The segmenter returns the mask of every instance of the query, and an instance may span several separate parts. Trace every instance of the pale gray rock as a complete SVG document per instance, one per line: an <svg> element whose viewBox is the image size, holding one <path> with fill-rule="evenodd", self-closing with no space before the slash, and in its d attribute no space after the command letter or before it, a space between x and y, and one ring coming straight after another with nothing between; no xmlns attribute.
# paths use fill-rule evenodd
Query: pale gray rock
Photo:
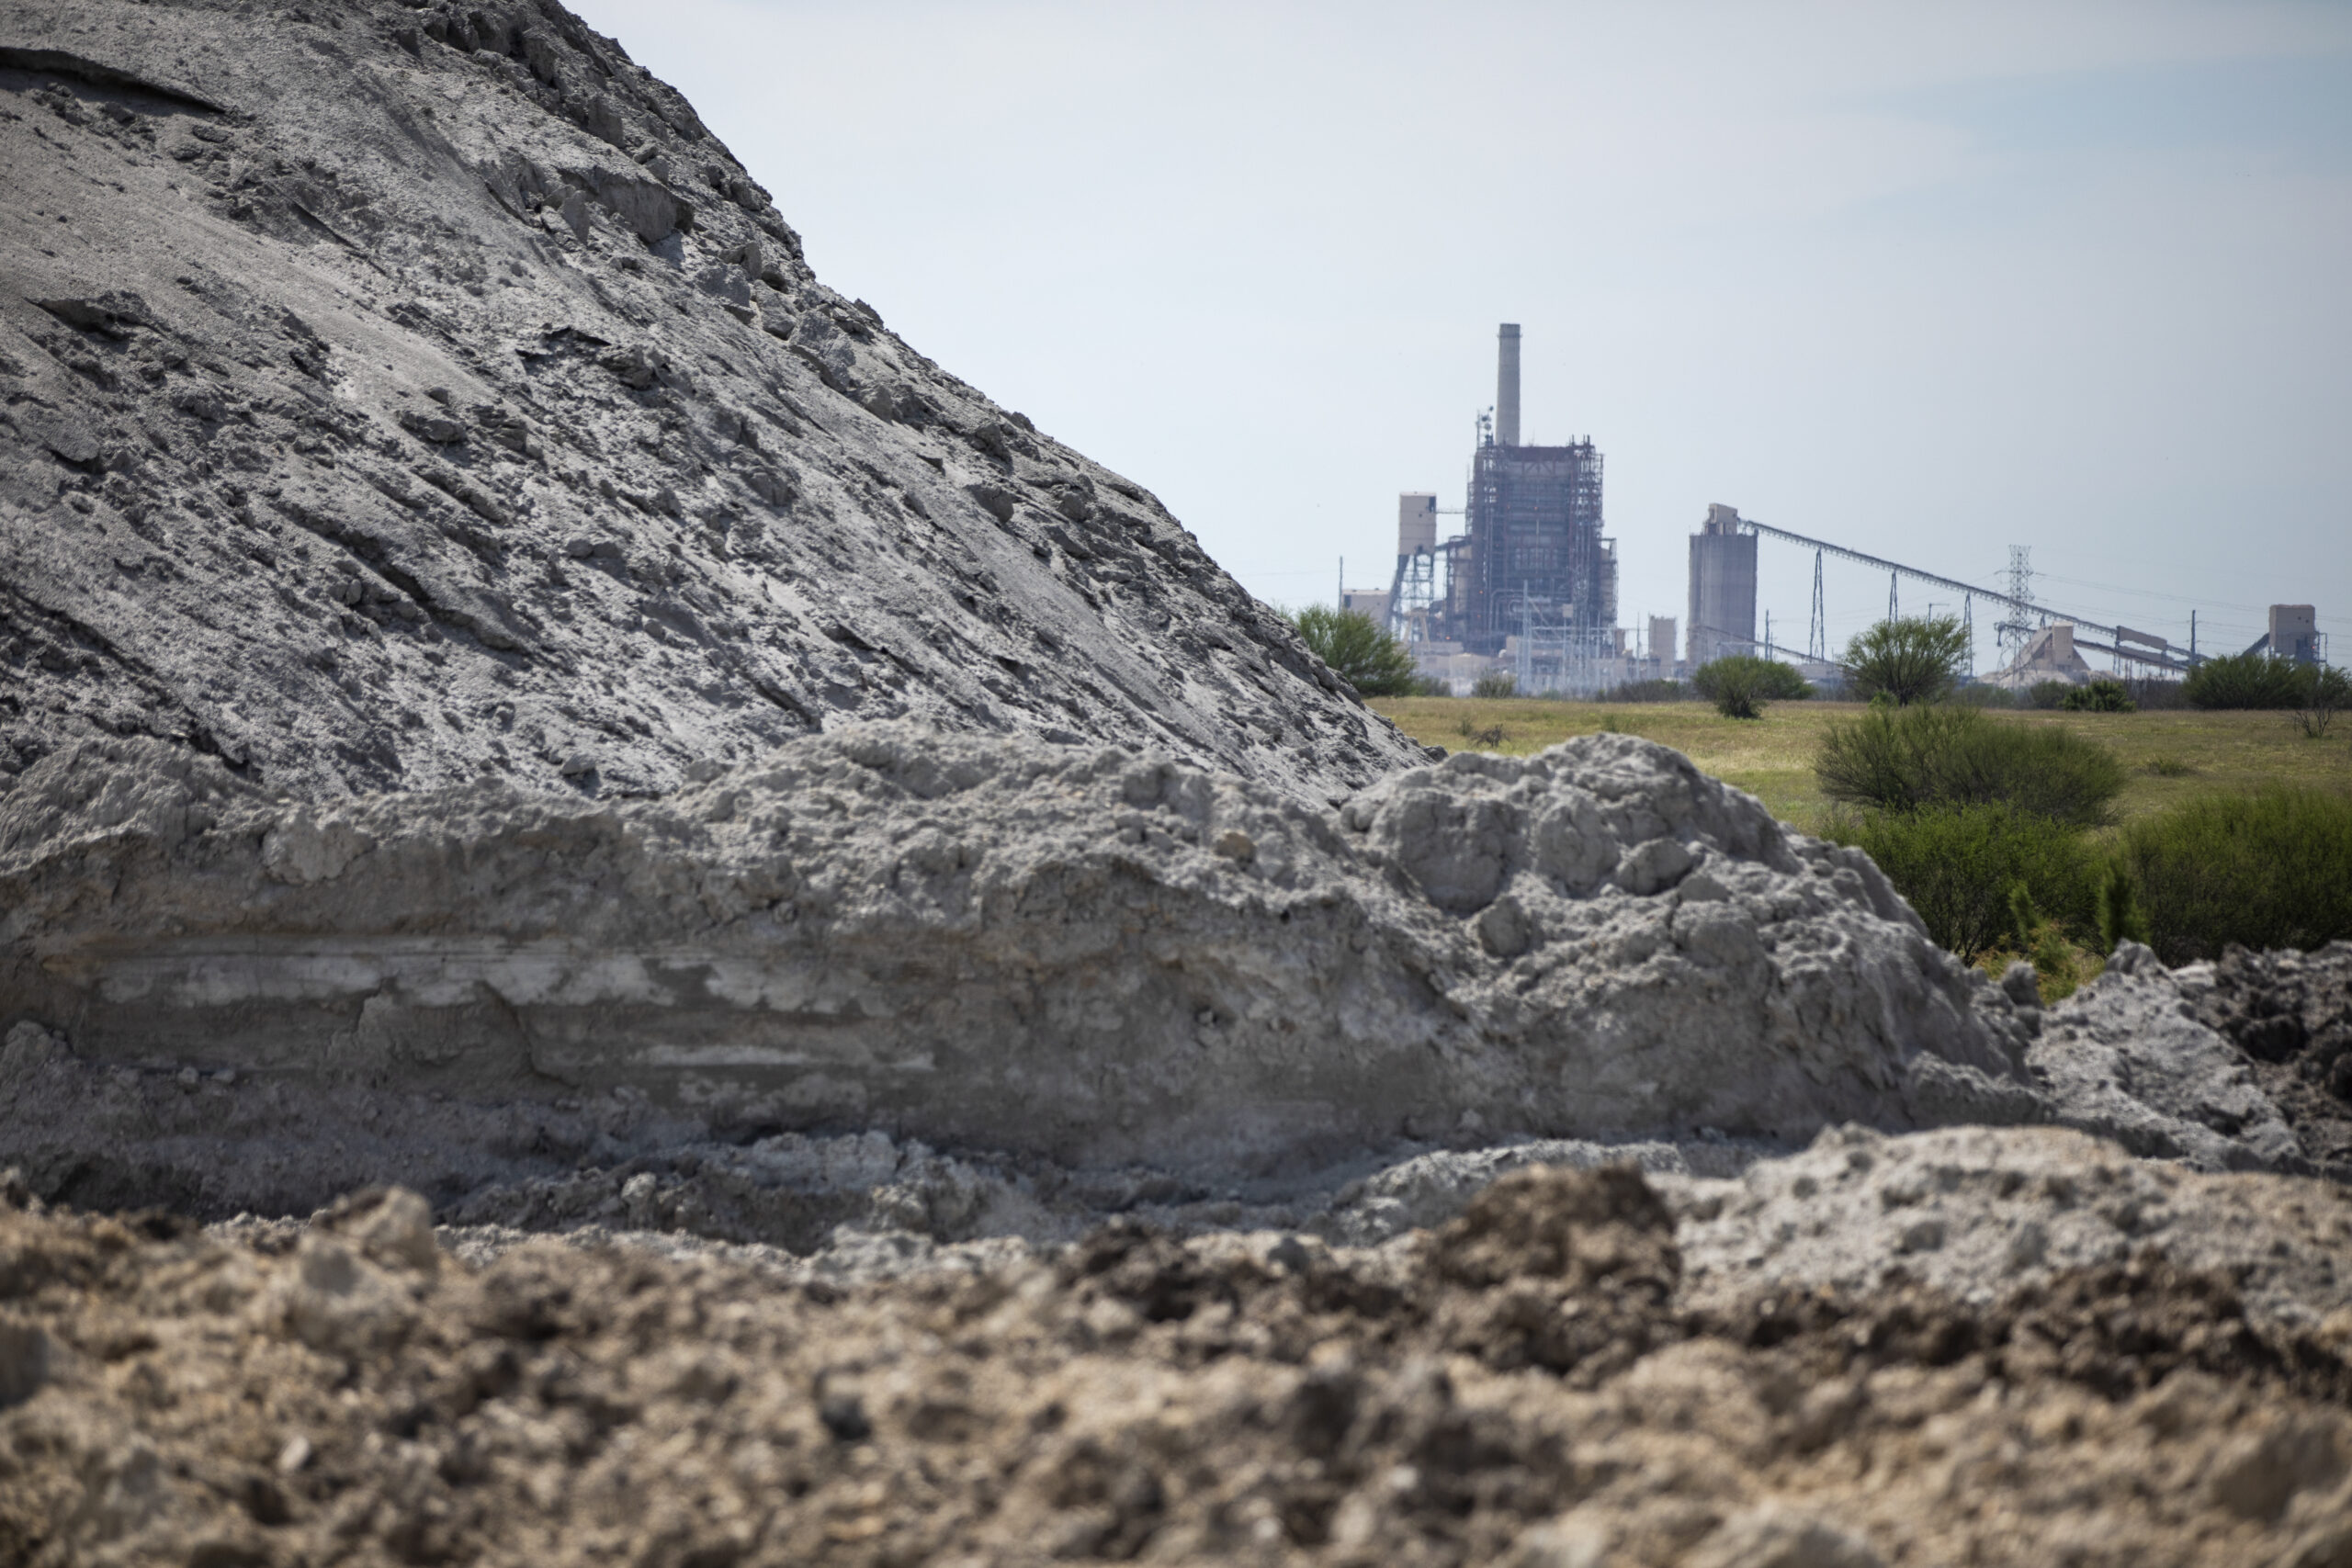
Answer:
<svg viewBox="0 0 2352 1568"><path fill-rule="evenodd" d="M670 790L695 760L740 761L844 721L910 717L946 729L1137 741L1324 803L1420 756L1213 562L1147 491L1062 446L938 367L809 272L797 233L683 99L557 4L325 0L262 8L187 0L19 0L0 13L0 791L30 762L76 740L147 735L222 760L244 779L315 796L447 786L488 773L538 791L604 798Z"/></svg>
<svg viewBox="0 0 2352 1568"><path fill-rule="evenodd" d="M0 811L0 1015L64 1024L82 1058L231 1071L273 1084L365 1085L487 1105L629 1093L719 1126L818 1134L863 1131L1095 1169L1145 1166L1195 1178L1306 1171L1414 1143L1477 1145L1519 1138L1799 1140L1844 1120L1904 1129L1939 1115L1930 1063L2026 1093L2025 1038L1998 987L1933 946L1866 857L1784 829L1758 803L1653 742L1600 734L1523 760L1467 755L1396 774L1332 811L1169 755L878 725L799 741L653 800L612 804L525 793L503 781L326 803L281 801L159 742L88 744L43 760Z"/></svg>
<svg viewBox="0 0 2352 1568"><path fill-rule="evenodd" d="M2050 1010L2027 1055L2028 1064L2051 1102L2051 1120L2113 1139L2138 1155L2180 1160L2204 1169L2308 1169L2305 1152L2278 1109L2258 1086L2248 1056L2198 1018L2196 990L2184 988L2144 945L2126 942L2118 950L2105 973Z"/></svg>

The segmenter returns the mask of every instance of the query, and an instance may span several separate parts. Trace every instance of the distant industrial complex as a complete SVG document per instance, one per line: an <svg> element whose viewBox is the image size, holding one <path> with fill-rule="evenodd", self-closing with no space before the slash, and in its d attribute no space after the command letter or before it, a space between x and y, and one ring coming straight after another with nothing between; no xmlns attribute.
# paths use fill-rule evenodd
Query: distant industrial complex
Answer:
<svg viewBox="0 0 2352 1568"><path fill-rule="evenodd" d="M1634 636L1618 623L1618 543L1605 532L1602 456L1588 435L1555 446L1521 444L1521 325L1504 322L1498 329L1496 404L1478 415L1464 505L1445 510L1433 491L1400 494L1395 571L1387 589L1341 589L1340 608L1365 612L1410 649L1422 673L1465 695L1483 675L1510 673L1521 693L1586 695L1643 680L1680 679L1712 660L1736 653L1784 659L1812 680L1835 686L1842 673L1828 645L1823 569L1830 558L1887 574L1889 615L1900 614L1902 584L1911 581L1951 595L1973 635L1979 603L1995 619L2000 665L1974 680L2018 690L2050 679L2083 684L2099 675L2179 677L2217 649L2199 649L2193 615L2188 643L2081 616L2035 600L2028 549L2012 546L2007 581L2000 590L1962 581L1748 519L1729 504L1709 504L1699 530L1689 537L1689 597L1679 658L1676 618L1652 615ZM1813 593L1803 649L1785 646L1758 625L1758 548L1765 540L1813 552ZM2325 661L2313 605L2272 604L2266 634L2249 649L2303 662ZM1440 517L1463 517L1461 533L1442 536ZM2084 653L2104 655L2110 670L2096 671Z"/></svg>

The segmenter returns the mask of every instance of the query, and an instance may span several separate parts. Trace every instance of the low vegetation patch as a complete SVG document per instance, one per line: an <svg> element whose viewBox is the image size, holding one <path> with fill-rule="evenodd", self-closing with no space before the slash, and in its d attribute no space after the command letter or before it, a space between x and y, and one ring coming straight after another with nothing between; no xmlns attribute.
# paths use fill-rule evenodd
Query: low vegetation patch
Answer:
<svg viewBox="0 0 2352 1568"><path fill-rule="evenodd" d="M2170 965L2217 956L2233 942L2256 949L2293 948L2307 951L2352 936L2352 798L2319 790L2274 787L2250 795L2207 795L2127 828L2117 851L2156 952Z"/></svg>
<svg viewBox="0 0 2352 1568"><path fill-rule="evenodd" d="M2069 681L2051 679L2034 682L2026 692L2027 705L2036 709L2055 710L2064 708L2077 688Z"/></svg>
<svg viewBox="0 0 2352 1568"><path fill-rule="evenodd" d="M2103 678L2070 691L2060 702L2060 708L2071 712L2112 713L2130 713L2137 711L2137 705L2120 682Z"/></svg>
<svg viewBox="0 0 2352 1568"><path fill-rule="evenodd" d="M1910 903L1938 943L1969 963L2004 947L2032 954L2045 919L2064 934L2087 935L2096 915L2093 860L2079 833L2044 814L1997 803L1973 803L1903 810L1877 809L1832 822L1829 836L1864 850Z"/></svg>
<svg viewBox="0 0 2352 1568"><path fill-rule="evenodd" d="M1511 671L1491 670L1477 677L1473 685L1472 697L1482 699L1502 699L1517 695L1516 675Z"/></svg>
<svg viewBox="0 0 2352 1568"><path fill-rule="evenodd" d="M1600 693L1596 700L1604 703L1634 703L1648 704L1689 701L1694 696L1694 690L1677 680L1653 679L1623 683Z"/></svg>
<svg viewBox="0 0 2352 1568"><path fill-rule="evenodd" d="M2122 765L2105 746L2063 728L1990 719L1977 710L1951 704L1868 712L1850 724L1834 724L1823 737L1815 765L1825 793L1833 801L1889 811L1996 804L2076 827L2103 824L2127 779Z"/></svg>
<svg viewBox="0 0 2352 1568"><path fill-rule="evenodd" d="M2188 702L2199 708L2289 710L2324 706L2335 710L2352 705L2352 679L2331 666L2301 663L2260 653L2250 652L2204 660L2188 676L2181 692Z"/></svg>

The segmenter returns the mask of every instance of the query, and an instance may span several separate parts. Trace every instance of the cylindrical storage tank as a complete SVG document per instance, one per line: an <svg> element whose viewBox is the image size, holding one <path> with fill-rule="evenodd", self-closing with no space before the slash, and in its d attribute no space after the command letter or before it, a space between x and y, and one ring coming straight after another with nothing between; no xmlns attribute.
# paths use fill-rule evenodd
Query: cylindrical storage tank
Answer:
<svg viewBox="0 0 2352 1568"><path fill-rule="evenodd" d="M1738 532L1738 516L1735 508L1713 504L1704 526L1690 539L1690 624L1686 631L1689 661L1694 669L1722 655L1756 652L1757 536Z"/></svg>
<svg viewBox="0 0 2352 1568"><path fill-rule="evenodd" d="M1498 376L1496 423L1496 441L1500 446L1511 447L1520 445L1521 331L1518 323L1502 323L1498 333Z"/></svg>

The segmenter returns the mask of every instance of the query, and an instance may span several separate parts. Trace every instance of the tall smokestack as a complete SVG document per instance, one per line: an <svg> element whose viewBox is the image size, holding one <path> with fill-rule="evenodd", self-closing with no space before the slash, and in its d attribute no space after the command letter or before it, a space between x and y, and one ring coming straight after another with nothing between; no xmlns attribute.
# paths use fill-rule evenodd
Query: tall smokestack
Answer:
<svg viewBox="0 0 2352 1568"><path fill-rule="evenodd" d="M1498 378L1496 424L1496 439L1498 446L1509 447L1520 445L1520 367L1521 327L1516 323L1502 323L1498 333Z"/></svg>

